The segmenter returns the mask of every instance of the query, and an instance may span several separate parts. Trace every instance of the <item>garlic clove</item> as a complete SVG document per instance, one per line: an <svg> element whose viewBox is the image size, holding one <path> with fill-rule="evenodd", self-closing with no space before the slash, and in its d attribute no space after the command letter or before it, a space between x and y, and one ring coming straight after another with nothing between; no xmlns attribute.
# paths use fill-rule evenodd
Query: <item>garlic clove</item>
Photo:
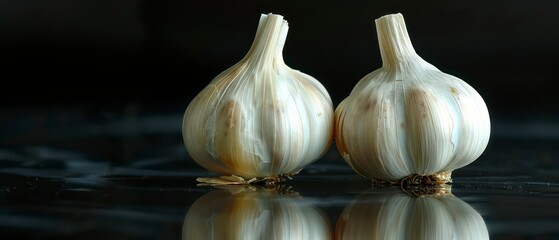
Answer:
<svg viewBox="0 0 559 240"><path fill-rule="evenodd" d="M184 115L182 132L186 148L193 160L208 170L226 175L235 175L247 179L257 178L277 179L295 174L307 165L319 159L329 148L333 142L333 105L329 94L321 83L311 76L291 68L284 63L282 53L288 30L288 25L283 16L270 13L261 17L253 44L247 54L240 61L217 76L189 103Z"/></svg>
<svg viewBox="0 0 559 240"><path fill-rule="evenodd" d="M339 152L346 162L358 173L366 178L391 182L397 182L415 175L427 176L434 175L443 175L449 177L445 181L450 181L450 174L453 170L466 166L478 158L483 152L488 144L490 133L490 120L487 106L478 92L464 81L454 76L444 73L424 60L415 52L408 35L403 17L400 13L387 15L375 20L383 66L362 78L354 87L349 96L338 105L335 111L335 139Z"/></svg>

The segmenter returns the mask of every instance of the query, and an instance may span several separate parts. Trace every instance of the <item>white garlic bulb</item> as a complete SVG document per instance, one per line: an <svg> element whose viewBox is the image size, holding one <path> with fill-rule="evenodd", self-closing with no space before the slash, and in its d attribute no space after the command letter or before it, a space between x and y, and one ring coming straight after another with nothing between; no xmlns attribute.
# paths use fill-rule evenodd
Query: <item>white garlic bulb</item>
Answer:
<svg viewBox="0 0 559 240"><path fill-rule="evenodd" d="M204 195L191 205L183 221L182 236L183 240L208 239L222 239L241 240L274 239L281 240L300 239L317 240L332 239L332 225L329 218L322 210L298 195L282 194L272 190L253 189L242 186L228 186L229 191L218 189Z"/></svg>
<svg viewBox="0 0 559 240"><path fill-rule="evenodd" d="M189 154L198 164L209 170L222 174L229 174L246 178L262 178L296 174L305 166L319 159L329 148L333 142L333 105L329 94L321 83L311 76L291 68L284 63L282 53L288 30L288 24L281 15L271 13L266 15L262 14L253 44L244 58L237 63L214 78L189 104L184 114L182 130L184 143Z"/></svg>
<svg viewBox="0 0 559 240"><path fill-rule="evenodd" d="M414 175L433 176L441 182L449 182L452 171L470 164L482 154L488 143L490 135L490 120L487 106L478 92L464 81L454 76L444 73L421 58L415 51L411 43L402 14L398 13L383 16L375 20L383 66L363 77L354 87L349 96L338 105L335 111L335 142L342 157L358 174L371 179L396 182Z"/></svg>
<svg viewBox="0 0 559 240"><path fill-rule="evenodd" d="M405 239L428 240L479 240L490 239L488 229L482 216L470 205L450 193L438 195L424 195L420 197L413 197L400 191L396 192L383 192L365 191L357 196L341 213L336 224L335 233L335 239L343 240L348 239Z"/></svg>

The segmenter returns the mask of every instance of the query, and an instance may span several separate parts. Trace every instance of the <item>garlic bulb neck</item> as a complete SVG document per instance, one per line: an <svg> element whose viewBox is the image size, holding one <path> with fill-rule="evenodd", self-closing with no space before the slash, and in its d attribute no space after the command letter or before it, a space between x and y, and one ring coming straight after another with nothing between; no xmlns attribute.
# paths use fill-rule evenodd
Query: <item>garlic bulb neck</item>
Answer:
<svg viewBox="0 0 559 240"><path fill-rule="evenodd" d="M399 14L392 14L383 16L375 20L380 51L383 63L383 67L396 67L409 65L412 62L416 63L419 62L426 63L415 51L407 31L406 25L402 14L398 13Z"/></svg>
<svg viewBox="0 0 559 240"><path fill-rule="evenodd" d="M273 14L271 13L266 15L264 14L261 15L255 38L250 49L243 60L253 67L267 66L270 64L284 64L282 53L286 39L288 30L288 24L281 15Z"/></svg>

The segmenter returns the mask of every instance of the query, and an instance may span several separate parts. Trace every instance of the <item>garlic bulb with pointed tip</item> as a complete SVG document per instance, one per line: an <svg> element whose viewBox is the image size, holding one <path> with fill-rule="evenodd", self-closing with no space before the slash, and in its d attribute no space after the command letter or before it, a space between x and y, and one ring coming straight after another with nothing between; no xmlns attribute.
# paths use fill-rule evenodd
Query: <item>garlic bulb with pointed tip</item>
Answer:
<svg viewBox="0 0 559 240"><path fill-rule="evenodd" d="M333 142L333 105L329 94L320 82L306 74L291 68L284 63L282 53L288 30L288 24L281 15L271 14L262 14L253 44L244 58L237 63L214 78L189 104L184 114L182 130L184 143L189 154L198 164L209 170L222 174L239 176L247 179L254 178L274 177L295 174L305 166L319 159L329 148Z"/></svg>
<svg viewBox="0 0 559 240"><path fill-rule="evenodd" d="M362 78L354 87L349 96L338 105L335 111L335 141L343 159L359 174L370 179L397 182L412 176L431 176L440 183L449 182L452 171L470 164L482 154L488 143L490 135L490 118L485 102L477 91L461 79L443 72L424 60L415 52L408 35L403 16L398 13L383 16L375 20L383 66Z"/></svg>

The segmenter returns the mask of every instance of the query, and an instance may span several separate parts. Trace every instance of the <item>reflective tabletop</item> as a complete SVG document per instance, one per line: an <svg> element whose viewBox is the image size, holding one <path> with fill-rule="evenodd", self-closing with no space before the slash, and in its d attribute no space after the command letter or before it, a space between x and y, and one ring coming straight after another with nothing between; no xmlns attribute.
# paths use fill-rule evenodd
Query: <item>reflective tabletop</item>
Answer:
<svg viewBox="0 0 559 240"><path fill-rule="evenodd" d="M94 114L96 118L82 112L65 110L47 115L36 113L20 113L1 118L4 138L0 150L0 235L5 239L223 239L227 236L231 239L407 239L415 237L422 239L477 239L485 237L492 239L559 239L559 140L551 136L541 137L507 131L517 125L495 124L490 143L483 155L470 165L454 171L452 184L428 193L403 190L397 186L373 186L370 181L356 174L341 158L334 144L328 153L293 177L275 185L198 186L197 178L219 176L200 167L188 155L182 141L180 125L182 114L178 111L144 114L140 111L124 111L118 114Z"/></svg>

